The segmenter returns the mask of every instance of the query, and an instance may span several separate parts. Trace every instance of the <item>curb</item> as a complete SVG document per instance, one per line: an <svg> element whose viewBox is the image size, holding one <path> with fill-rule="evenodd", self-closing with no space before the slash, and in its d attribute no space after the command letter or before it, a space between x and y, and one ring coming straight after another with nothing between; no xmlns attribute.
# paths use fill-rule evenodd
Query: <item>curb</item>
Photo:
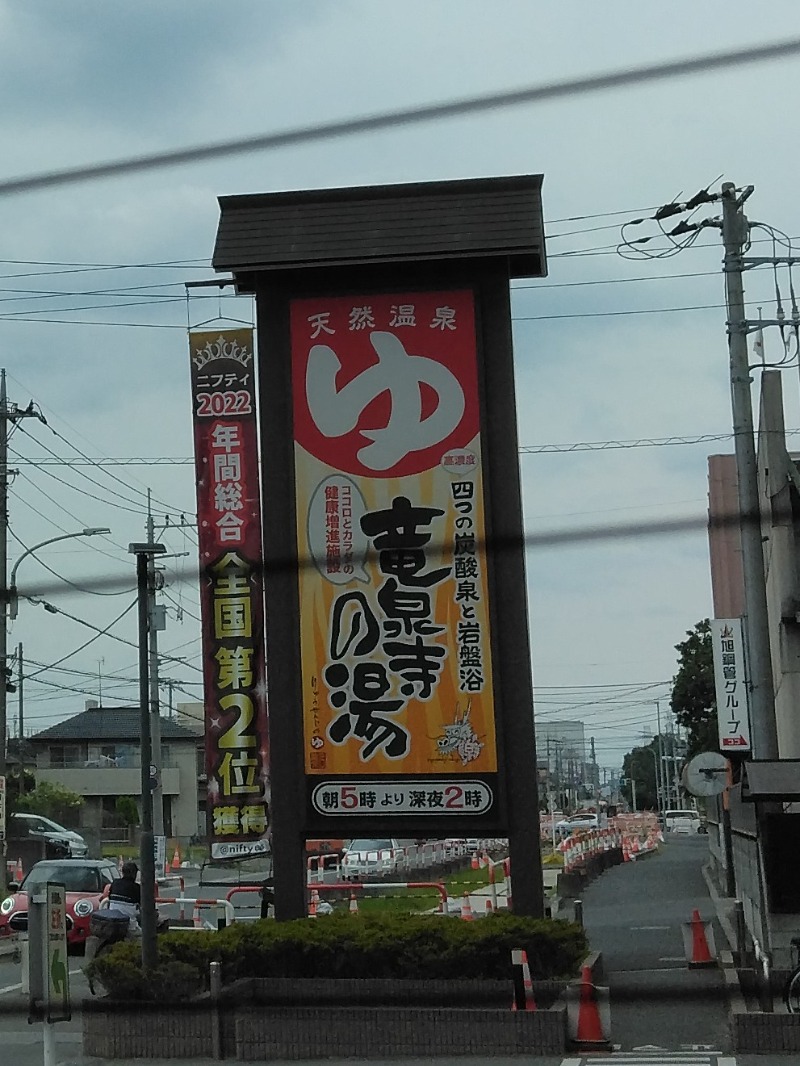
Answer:
<svg viewBox="0 0 800 1066"><path fill-rule="evenodd" d="M721 907L721 902L731 897L721 897L711 876L709 864L704 864L701 868L701 873L705 882L719 924L723 931L728 942L729 948L733 951L735 947L736 938L734 929L728 917Z"/></svg>

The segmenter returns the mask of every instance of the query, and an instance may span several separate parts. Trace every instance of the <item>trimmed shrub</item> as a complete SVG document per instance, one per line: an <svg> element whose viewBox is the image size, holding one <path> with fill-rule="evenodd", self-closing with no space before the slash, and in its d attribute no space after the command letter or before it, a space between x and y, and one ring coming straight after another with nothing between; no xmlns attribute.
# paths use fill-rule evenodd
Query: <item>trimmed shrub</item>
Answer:
<svg viewBox="0 0 800 1066"><path fill-rule="evenodd" d="M118 943L91 964L91 973L114 999L176 1001L189 998L207 986L210 961L220 962L225 985L244 978L276 977L291 978L372 978L448 980L512 980L511 950L526 949L534 980L573 977L588 949L584 929L572 923L496 914L472 923L429 915L337 915L279 923L268 921L232 925L221 931L189 934L177 931L158 937L158 969L146 983L141 974L139 943Z"/></svg>

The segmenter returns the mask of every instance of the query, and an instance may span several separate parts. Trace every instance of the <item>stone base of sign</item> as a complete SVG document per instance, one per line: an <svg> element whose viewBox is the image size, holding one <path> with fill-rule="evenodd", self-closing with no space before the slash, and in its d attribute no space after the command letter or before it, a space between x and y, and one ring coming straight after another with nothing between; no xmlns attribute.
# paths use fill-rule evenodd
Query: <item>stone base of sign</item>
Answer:
<svg viewBox="0 0 800 1066"><path fill-rule="evenodd" d="M566 1047L566 1007L560 995L564 983L535 981L536 1012L516 1012L511 1009L512 993L510 982L427 982L423 981L266 979L243 982L225 991L223 1003L216 1010L208 999L181 1006L152 1004L122 1005L105 1000L85 1002L83 1016L84 1054L105 1058L209 1058L219 1052L225 1058L242 1061L339 1057L390 1058L401 1056L430 1057L461 1054L502 1055L562 1055Z"/></svg>

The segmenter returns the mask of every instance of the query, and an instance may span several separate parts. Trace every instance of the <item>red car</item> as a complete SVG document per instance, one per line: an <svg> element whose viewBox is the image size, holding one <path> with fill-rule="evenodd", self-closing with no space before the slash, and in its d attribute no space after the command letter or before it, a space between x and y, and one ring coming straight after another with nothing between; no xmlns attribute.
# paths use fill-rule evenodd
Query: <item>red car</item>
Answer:
<svg viewBox="0 0 800 1066"><path fill-rule="evenodd" d="M80 859L45 859L34 865L17 888L0 904L0 937L27 931L28 917L28 892L42 890L48 881L63 884L66 890L67 904L67 945L72 948L82 946L89 935L89 924L91 915L98 907L104 891L118 875L116 864L110 860Z"/></svg>

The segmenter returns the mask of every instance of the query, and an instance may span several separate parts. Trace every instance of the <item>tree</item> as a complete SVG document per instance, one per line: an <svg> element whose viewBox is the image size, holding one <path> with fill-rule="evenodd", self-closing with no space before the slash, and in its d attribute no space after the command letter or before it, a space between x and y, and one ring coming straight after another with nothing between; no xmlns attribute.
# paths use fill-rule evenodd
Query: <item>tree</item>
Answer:
<svg viewBox="0 0 800 1066"><path fill-rule="evenodd" d="M42 815L62 824L68 825L77 820L77 811L83 803L83 797L62 785L54 782L42 781L32 791L27 793L17 801L17 811Z"/></svg>
<svg viewBox="0 0 800 1066"><path fill-rule="evenodd" d="M631 782L635 782L636 800L637 809L657 809L657 798L656 771L658 753L658 736L648 744L635 748L623 757L623 775L625 782L621 790L629 805L633 808L633 787Z"/></svg>
<svg viewBox="0 0 800 1066"><path fill-rule="evenodd" d="M687 759L701 751L719 751L716 721L716 701L710 620L706 619L695 625L694 629L687 631L687 639L675 646L679 656L678 671L674 677L671 699L671 708L678 722L688 732Z"/></svg>
<svg viewBox="0 0 800 1066"><path fill-rule="evenodd" d="M123 795L125 796L118 796L115 802L115 812L121 823L127 827L139 824L140 818L136 799L132 796Z"/></svg>

